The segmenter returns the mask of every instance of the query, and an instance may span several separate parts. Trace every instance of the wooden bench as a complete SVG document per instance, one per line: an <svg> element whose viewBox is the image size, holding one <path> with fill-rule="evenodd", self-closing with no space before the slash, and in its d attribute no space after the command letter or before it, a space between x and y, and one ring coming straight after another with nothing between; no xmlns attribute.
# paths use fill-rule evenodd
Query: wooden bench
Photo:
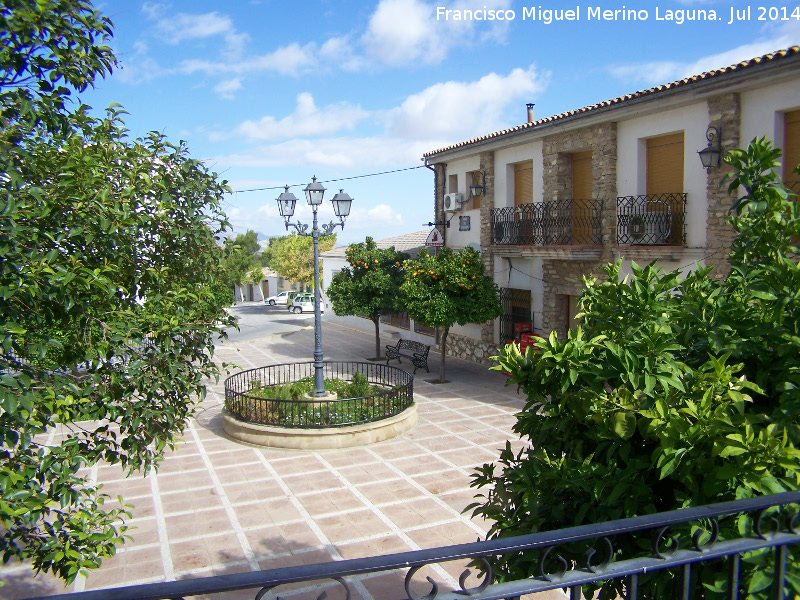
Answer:
<svg viewBox="0 0 800 600"><path fill-rule="evenodd" d="M396 345L386 345L386 364L388 365L390 360L397 359L402 365L401 356L410 359L414 367L414 374L418 368L424 368L429 373L427 361L430 346L415 341L400 339Z"/></svg>

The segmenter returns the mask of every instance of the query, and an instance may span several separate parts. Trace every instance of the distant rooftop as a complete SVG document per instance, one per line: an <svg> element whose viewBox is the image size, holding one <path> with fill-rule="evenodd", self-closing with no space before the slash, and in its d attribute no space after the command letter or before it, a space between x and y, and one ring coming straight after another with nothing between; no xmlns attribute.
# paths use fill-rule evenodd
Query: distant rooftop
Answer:
<svg viewBox="0 0 800 600"><path fill-rule="evenodd" d="M405 252L415 259L420 249L425 248L425 243L429 235L431 230L424 230L387 238L380 240L376 240L377 247L383 249L389 248L393 246L397 252ZM342 246L323 253L320 256L324 258L345 258L347 246Z"/></svg>

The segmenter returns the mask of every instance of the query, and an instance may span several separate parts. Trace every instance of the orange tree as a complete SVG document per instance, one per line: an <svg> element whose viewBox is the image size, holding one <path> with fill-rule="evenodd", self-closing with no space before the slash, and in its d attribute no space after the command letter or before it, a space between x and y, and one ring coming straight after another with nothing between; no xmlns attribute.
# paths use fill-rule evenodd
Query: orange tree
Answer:
<svg viewBox="0 0 800 600"><path fill-rule="evenodd" d="M371 319L375 327L375 357L380 358L381 354L379 333L380 315L402 311L399 289L403 279L403 262L409 258L408 254L398 252L392 247L385 249L378 248L372 237L367 237L364 243L353 244L347 248L346 255L349 265L333 276L327 294L337 315L355 315Z"/></svg>
<svg viewBox="0 0 800 600"><path fill-rule="evenodd" d="M110 107L104 116L95 116L76 96L111 71L117 61L107 45L113 26L86 0L4 0L0 5L0 326L0 554L3 562L18 560L72 582L84 569L97 568L124 540L129 514L123 502L108 507L107 496L89 476L92 465L115 463L130 474L156 468L168 448L175 446L209 380L217 379L221 368L212 360L215 336L234 323L222 309L230 298L218 288L222 251L216 239L228 226L220 204L229 187L190 155L184 143L173 145L155 131L140 139L130 139L119 108Z"/></svg>
<svg viewBox="0 0 800 600"><path fill-rule="evenodd" d="M514 344L500 349L499 368L513 374L509 382L528 395L525 409L518 414L514 431L526 440L526 447L515 454L509 444L497 460L476 470L473 485L483 491L473 513L492 522L488 537L492 539L589 524L800 489L800 267L797 262L800 233L800 206L776 177L780 153L762 138L754 140L746 150L730 149L724 160L734 168L728 187L729 194L744 189L745 195L732 203L730 222L738 234L729 254L730 272L721 282L711 277L709 266L687 275L633 264L629 277L620 278L621 261L605 268L606 281L588 280L581 298L580 324L562 340L553 334L522 356ZM752 552L741 559L742 598L760 600L768 598L775 568L773 553ZM702 584L697 598L730 598L728 565L720 560L692 566L693 579ZM497 579L528 577L539 573L539 552L533 551L490 560ZM667 570L644 574L638 579L641 597L678 597L682 582L677 572ZM790 549L786 566L787 597L800 598L800 549ZM753 531L757 523L747 514L719 522L720 540ZM610 580L584 590L588 597L611 600L625 596L623 580ZM632 540L616 540L615 549L627 557L651 553ZM672 527L668 535L690 540L697 530L690 525ZM564 560L581 562L583 548L558 548Z"/></svg>
<svg viewBox="0 0 800 600"><path fill-rule="evenodd" d="M484 266L477 252L471 248L466 248L456 253L444 247L438 255L429 257L424 249L415 261L407 261L405 279L401 289L403 301L410 316L416 321L428 326L442 329L440 340L441 355L440 368L440 382L445 382L445 346L449 329L453 324L482 323L500 316L502 311L497 287L488 276L484 275Z"/></svg>

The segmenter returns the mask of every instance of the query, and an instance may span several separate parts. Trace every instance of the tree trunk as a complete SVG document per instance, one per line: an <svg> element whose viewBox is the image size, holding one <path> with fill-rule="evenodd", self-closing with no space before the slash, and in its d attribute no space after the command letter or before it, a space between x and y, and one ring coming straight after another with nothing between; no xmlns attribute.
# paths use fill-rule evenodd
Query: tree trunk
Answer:
<svg viewBox="0 0 800 600"><path fill-rule="evenodd" d="M239 300L243 303L245 301L244 296L243 285L239 285L240 295L241 300Z"/></svg>
<svg viewBox="0 0 800 600"><path fill-rule="evenodd" d="M259 295L261 295L262 301L262 303L265 299L265 298L262 287L261 286L261 282L256 282L258 283L254 283L254 286L258 288L259 292Z"/></svg>
<svg viewBox="0 0 800 600"><path fill-rule="evenodd" d="M440 362L440 366L439 383L445 383L445 367L446 345L446 340L449 330L449 326L445 326L443 331L440 342L441 358Z"/></svg>
<svg viewBox="0 0 800 600"><path fill-rule="evenodd" d="M380 314L373 315L372 320L375 326L375 347L376 351L375 355L375 359L378 360L381 358L381 350L379 333L380 321L380 316Z"/></svg>

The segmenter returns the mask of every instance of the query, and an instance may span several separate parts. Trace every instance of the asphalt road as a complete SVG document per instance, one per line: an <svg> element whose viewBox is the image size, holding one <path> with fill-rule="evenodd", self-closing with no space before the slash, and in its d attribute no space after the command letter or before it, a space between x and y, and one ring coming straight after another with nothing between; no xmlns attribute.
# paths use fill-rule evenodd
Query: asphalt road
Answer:
<svg viewBox="0 0 800 600"><path fill-rule="evenodd" d="M260 301L239 303L229 308L229 312L237 318L239 329L227 329L228 337L227 343L261 338L294 332L314 324L314 314L310 312L299 314L290 313L284 305L269 306Z"/></svg>

